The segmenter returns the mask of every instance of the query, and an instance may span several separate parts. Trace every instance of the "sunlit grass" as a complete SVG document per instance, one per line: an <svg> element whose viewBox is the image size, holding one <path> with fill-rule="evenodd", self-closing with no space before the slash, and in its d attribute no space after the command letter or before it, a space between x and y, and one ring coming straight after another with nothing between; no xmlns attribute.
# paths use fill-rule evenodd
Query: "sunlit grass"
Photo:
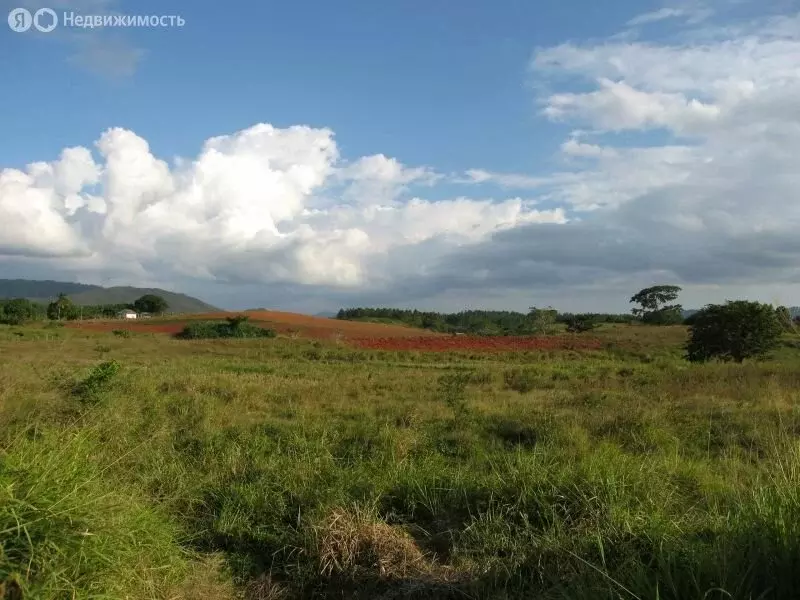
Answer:
<svg viewBox="0 0 800 600"><path fill-rule="evenodd" d="M153 598L465 597L478 598L792 598L800 587L800 351L786 344L771 363L691 366L680 358L684 329L617 326L593 332L609 345L601 352L530 352L513 354L373 352L299 339L207 340L187 341L138 332L126 337L58 328L0 328L0 545L0 580L19 582L28 597Z"/></svg>

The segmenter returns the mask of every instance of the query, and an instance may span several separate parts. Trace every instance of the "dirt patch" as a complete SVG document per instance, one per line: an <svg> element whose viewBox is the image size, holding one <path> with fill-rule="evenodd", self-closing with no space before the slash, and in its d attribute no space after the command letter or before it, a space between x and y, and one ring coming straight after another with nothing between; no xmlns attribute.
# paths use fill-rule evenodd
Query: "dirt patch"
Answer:
<svg viewBox="0 0 800 600"><path fill-rule="evenodd" d="M220 320L239 314L249 315L251 324L272 329L281 334L317 339L339 339L346 340L361 338L436 337L443 337L443 334L403 326L339 320L277 311L244 311L246 312L212 313L182 316L178 318L150 319L141 321L131 320L106 320L69 322L66 326L96 331L126 330L136 332L143 332L173 334L180 332L188 322L199 320Z"/></svg>
<svg viewBox="0 0 800 600"><path fill-rule="evenodd" d="M252 311L239 313L213 313L184 316L179 319L173 318L137 320L106 320L69 322L66 326L95 331L129 330L128 331L177 335L189 322L197 320L221 320L237 314L247 314L253 325L271 329L282 335L323 340L340 340L360 348L377 350L437 352L465 351L496 352L564 350L597 350L603 347L602 341L594 337L570 335L550 336L494 336L490 337L442 334L421 329L385 324L338 320L277 311Z"/></svg>
<svg viewBox="0 0 800 600"><path fill-rule="evenodd" d="M603 347L602 342L595 338L568 336L524 337L501 336L491 337L456 336L444 336L430 337L419 337L395 338L381 337L352 339L351 342L364 349L399 351L447 352L454 351L481 351L496 352L550 350L597 350Z"/></svg>

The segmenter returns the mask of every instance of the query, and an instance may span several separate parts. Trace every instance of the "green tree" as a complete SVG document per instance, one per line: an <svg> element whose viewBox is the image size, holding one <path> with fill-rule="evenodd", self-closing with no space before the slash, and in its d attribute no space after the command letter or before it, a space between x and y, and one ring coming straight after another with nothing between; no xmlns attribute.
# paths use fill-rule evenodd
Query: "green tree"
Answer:
<svg viewBox="0 0 800 600"><path fill-rule="evenodd" d="M134 309L138 312L157 314L163 313L168 307L166 300L160 296L152 294L147 294L136 300L133 304Z"/></svg>
<svg viewBox="0 0 800 600"><path fill-rule="evenodd" d="M536 307L530 307L529 317L531 321L533 333L537 334L548 335L554 332L556 321L558 315L557 311L551 307L544 309L540 309Z"/></svg>
<svg viewBox="0 0 800 600"><path fill-rule="evenodd" d="M66 319L71 320L77 318L78 314L78 310L74 303L64 294L59 294L58 298L47 306L47 318L53 320L59 320Z"/></svg>
<svg viewBox="0 0 800 600"><path fill-rule="evenodd" d="M2 321L7 324L18 325L36 316L36 306L29 300L22 298L18 298L3 302Z"/></svg>
<svg viewBox="0 0 800 600"><path fill-rule="evenodd" d="M681 304L667 304L678 299L681 288L673 285L660 285L643 289L631 298L629 302L639 304L640 308L632 308L633 315L640 319L645 323L657 325L668 325L683 323L682 308Z"/></svg>
<svg viewBox="0 0 800 600"><path fill-rule="evenodd" d="M723 305L708 305L695 315L690 330L690 337L686 347L686 358L692 362L704 362L715 359L740 363L749 358L763 358L776 346L783 330L778 313L771 305L747 301L730 301Z"/></svg>
<svg viewBox="0 0 800 600"><path fill-rule="evenodd" d="M788 308L784 306L778 306L775 310L779 321L784 331L791 332L795 331L795 325L791 316L791 314Z"/></svg>

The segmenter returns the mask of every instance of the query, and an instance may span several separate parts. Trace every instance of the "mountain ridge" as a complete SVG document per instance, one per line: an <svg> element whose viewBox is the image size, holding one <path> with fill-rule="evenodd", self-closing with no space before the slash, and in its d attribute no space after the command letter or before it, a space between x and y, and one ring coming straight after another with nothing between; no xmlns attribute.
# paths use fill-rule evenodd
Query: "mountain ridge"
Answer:
<svg viewBox="0 0 800 600"><path fill-rule="evenodd" d="M0 298L25 298L32 301L45 304L50 302L62 293L66 295L78 306L112 304L130 304L143 295L154 294L163 297L169 305L168 313L188 313L221 312L218 308L192 296L159 288L141 288L130 286L117 286L109 287L71 282L62 282L49 280L0 279Z"/></svg>

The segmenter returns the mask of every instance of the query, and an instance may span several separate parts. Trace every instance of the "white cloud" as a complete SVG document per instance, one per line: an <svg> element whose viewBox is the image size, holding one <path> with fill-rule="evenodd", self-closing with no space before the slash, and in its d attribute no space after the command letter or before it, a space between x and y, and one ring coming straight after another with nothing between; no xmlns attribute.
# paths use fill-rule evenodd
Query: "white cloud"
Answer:
<svg viewBox="0 0 800 600"><path fill-rule="evenodd" d="M378 205L393 201L412 184L425 185L431 185L443 178L427 167L407 168L396 159L380 154L360 158L352 164L338 170L337 177L349 185L343 194L343 198L347 201L355 202L362 205Z"/></svg>
<svg viewBox="0 0 800 600"><path fill-rule="evenodd" d="M581 142L573 136L561 145L561 151L567 155L577 157L589 157L593 158L606 157L616 157L618 154L615 149L607 147L602 147L598 145Z"/></svg>
<svg viewBox="0 0 800 600"><path fill-rule="evenodd" d="M545 117L566 124L558 171L533 174L474 168L454 178L380 154L343 160L331 130L299 126L282 129L263 124L208 140L194 159L167 163L152 154L146 141L126 129L108 129L97 143L97 157L84 148L66 149L56 161L0 171L0 261L7 270L19 263L29 274L46 265L88 280L86 273L113 274L132 283L181 281L197 294L215 282L269 284L270 298L283 297L288 306L313 295L341 303L407 303L427 298L471 299L472 307L491 295L523 297L518 306L546 302L576 310L599 309L596 298L619 297L617 311L638 286L669 281L686 285L688 304L768 290L767 302L782 288L784 301L800 304L800 170L800 15L786 15L737 25L694 28L662 43L607 41L584 45L566 44L538 51L531 62L538 78L553 89L542 99ZM429 187L456 184L524 190L497 198L461 197L444 188L426 197Z"/></svg>
<svg viewBox="0 0 800 600"><path fill-rule="evenodd" d="M668 6L652 11L638 15L627 22L627 25L633 27L650 24L670 19L683 19L690 24L696 24L703 21L712 15L715 12L710 8L701 4L688 4L684 6Z"/></svg>
<svg viewBox="0 0 800 600"><path fill-rule="evenodd" d="M532 189L550 185L554 182L552 176L532 176L523 174L509 173L501 173L489 171L482 169L470 169L465 172L465 177L455 180L461 183L494 183L504 187L526 189Z"/></svg>
<svg viewBox="0 0 800 600"><path fill-rule="evenodd" d="M170 165L154 156L145 140L120 127L105 131L96 145L102 160L98 166L86 148L67 149L58 162L30 164L27 173L5 169L0 177L0 220L18 225L0 231L0 246L4 254L71 256L79 252L89 255L84 261L66 263L72 268L113 269L165 279L175 275L212 279L338 286L366 286L389 275L383 268L386 256L402 257L406 248L425 242L436 242L438 251L483 240L494 232L530 222L566 223L564 210L536 211L520 199L500 201L459 198L434 202L416 198L402 202L398 197L408 184L435 182L439 177L428 168L408 168L392 158L377 154L343 165L331 130L297 126L283 129L262 123L234 134L209 139L196 159ZM94 194L83 194L85 186L100 185Z"/></svg>
<svg viewBox="0 0 800 600"><path fill-rule="evenodd" d="M600 87L597 91L582 94L568 93L551 95L547 101L548 105L542 113L555 120L572 118L584 121L602 130L613 130L656 128L668 128L676 132L693 131L720 117L720 108L714 105L706 104L696 99L689 100L682 94L658 92L644 92L634 89L623 81L615 82L601 77L598 82Z"/></svg>
<svg viewBox="0 0 800 600"><path fill-rule="evenodd" d="M641 14L628 21L628 26L634 26L661 21L667 19L685 16L686 12L684 9L678 8L665 7L660 9L646 13Z"/></svg>

